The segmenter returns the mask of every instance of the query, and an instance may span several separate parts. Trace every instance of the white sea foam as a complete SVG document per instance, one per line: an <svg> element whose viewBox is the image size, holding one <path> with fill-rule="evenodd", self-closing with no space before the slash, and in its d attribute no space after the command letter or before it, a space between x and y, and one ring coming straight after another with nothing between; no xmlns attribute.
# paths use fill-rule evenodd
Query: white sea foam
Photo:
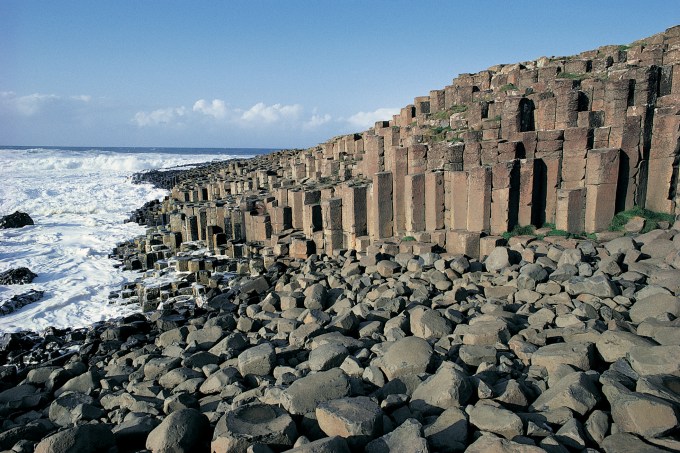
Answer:
<svg viewBox="0 0 680 453"><path fill-rule="evenodd" d="M109 304L108 294L139 275L114 268L115 261L107 258L116 244L144 233L144 227L124 222L131 211L148 201L162 198L167 192L147 184L133 185L129 179L132 173L148 169L167 168L232 157L224 154L142 152L136 153L94 150L0 149L0 216L17 210L29 213L37 225L16 229L0 230L0 272L20 266L26 266L38 275L32 284L24 285L0 286L0 301L32 289L45 291L44 299L0 318L0 332L27 330L41 330L47 327L77 327L139 311L139 307Z"/></svg>

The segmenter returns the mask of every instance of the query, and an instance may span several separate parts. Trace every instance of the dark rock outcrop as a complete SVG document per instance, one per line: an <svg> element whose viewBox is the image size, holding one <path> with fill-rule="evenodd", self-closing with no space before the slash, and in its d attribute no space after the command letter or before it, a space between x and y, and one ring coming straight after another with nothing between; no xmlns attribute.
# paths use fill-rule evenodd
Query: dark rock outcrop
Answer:
<svg viewBox="0 0 680 453"><path fill-rule="evenodd" d="M0 229L11 228L20 228L24 226L30 225L34 225L33 219L26 213L18 211L0 218Z"/></svg>

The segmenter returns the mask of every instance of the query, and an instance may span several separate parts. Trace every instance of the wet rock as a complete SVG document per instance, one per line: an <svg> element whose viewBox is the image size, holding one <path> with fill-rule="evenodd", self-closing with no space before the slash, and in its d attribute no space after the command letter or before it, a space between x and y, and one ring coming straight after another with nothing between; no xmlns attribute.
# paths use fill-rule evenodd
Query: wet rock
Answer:
<svg viewBox="0 0 680 453"><path fill-rule="evenodd" d="M10 298L5 300L0 300L0 316L9 314L29 304L39 301L44 296L44 291L30 290L25 293L14 295Z"/></svg>
<svg viewBox="0 0 680 453"><path fill-rule="evenodd" d="M21 285L30 283L38 276L26 267L20 267L18 268L10 269L6 271L0 273L0 285L14 285L16 284Z"/></svg>
<svg viewBox="0 0 680 453"><path fill-rule="evenodd" d="M19 228L30 225L35 225L33 220L27 213L16 211L14 213L0 217L0 229L13 228Z"/></svg>

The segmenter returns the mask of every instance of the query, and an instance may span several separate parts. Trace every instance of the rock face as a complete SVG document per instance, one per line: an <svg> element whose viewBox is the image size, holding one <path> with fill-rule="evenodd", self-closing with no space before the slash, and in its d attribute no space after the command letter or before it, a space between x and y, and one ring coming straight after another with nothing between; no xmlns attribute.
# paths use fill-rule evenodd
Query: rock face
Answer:
<svg viewBox="0 0 680 453"><path fill-rule="evenodd" d="M34 225L34 222L31 217L27 214L19 211L15 211L14 213L0 217L0 229L11 228L19 228L30 225Z"/></svg>
<svg viewBox="0 0 680 453"><path fill-rule="evenodd" d="M0 274L0 285L13 285L18 284L20 285L30 283L38 276L27 268L23 267L18 267L20 268L10 269L1 273Z"/></svg>
<svg viewBox="0 0 680 453"><path fill-rule="evenodd" d="M514 225L546 222L573 233L603 231L617 208L645 196L646 206L668 213L675 211L674 169L680 125L676 92L680 26L626 49L607 47L569 59L543 59L462 76L451 86L419 99L388 123L378 122L370 132L336 138L316 149L283 151L254 159L215 163L179 174L167 200L147 204L133 216L150 227L146 236L120 245L115 252L129 269L148 269L170 281L160 285L143 278L121 290L119 301L142 304L146 312L80 329L0 334L0 449L14 451L129 451L342 452L453 452L678 451L680 389L680 221L640 235L631 223L628 236L609 232L586 237L551 236L549 232L502 238ZM429 129L449 127L446 137ZM645 184L652 174L660 184Z"/></svg>
<svg viewBox="0 0 680 453"><path fill-rule="evenodd" d="M6 300L0 300L0 315L6 315L15 311L29 304L39 301L44 296L44 291L30 290L28 292L21 294L15 295Z"/></svg>

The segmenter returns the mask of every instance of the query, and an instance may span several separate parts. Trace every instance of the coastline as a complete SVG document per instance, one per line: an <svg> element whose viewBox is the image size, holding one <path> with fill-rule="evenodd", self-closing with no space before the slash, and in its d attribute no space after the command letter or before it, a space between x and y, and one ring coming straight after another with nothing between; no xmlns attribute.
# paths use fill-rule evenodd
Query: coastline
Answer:
<svg viewBox="0 0 680 453"><path fill-rule="evenodd" d="M488 448L521 448L537 452L555 445L579 446L598 445L606 451L618 451L625 446L674 449L678 443L671 434L678 421L671 403L649 399L648 391L670 396L672 377L654 380L661 370L655 361L662 360L664 372L680 369L673 340L680 302L665 288L676 275L664 269L661 249L679 239L678 223L672 228L598 243L588 239L515 237L506 248L500 247L484 262L444 253L391 253L386 249L309 256L306 260L279 259L265 268L263 260L251 257L232 281L207 280L204 306L196 307L194 289L184 284L185 293L162 301L162 308L80 329L3 336L3 364L7 347L24 349L17 357L33 364L19 369L1 366L0 413L16 421L0 433L0 448L9 448L20 440L52 445L97 434L92 445L107 448L116 444L120 451L161 448L170 441L171 424L195 425L192 449L219 451L245 451L245 446L264 443L278 451L296 447L293 451L374 451L397 444L412 451L479 451ZM636 435L613 431L613 427L635 422L635 414L622 408L644 405L655 414ZM133 217L148 224L159 218L161 202L142 207ZM152 225L145 236L132 241L137 253L145 252L156 231ZM205 169L191 169L184 181L202 177ZM205 270L181 274L199 282ZM664 297L662 308L643 301ZM644 393L634 385L635 380L648 386ZM225 263L212 261L216 274ZM208 164L211 172L228 164Z"/></svg>

